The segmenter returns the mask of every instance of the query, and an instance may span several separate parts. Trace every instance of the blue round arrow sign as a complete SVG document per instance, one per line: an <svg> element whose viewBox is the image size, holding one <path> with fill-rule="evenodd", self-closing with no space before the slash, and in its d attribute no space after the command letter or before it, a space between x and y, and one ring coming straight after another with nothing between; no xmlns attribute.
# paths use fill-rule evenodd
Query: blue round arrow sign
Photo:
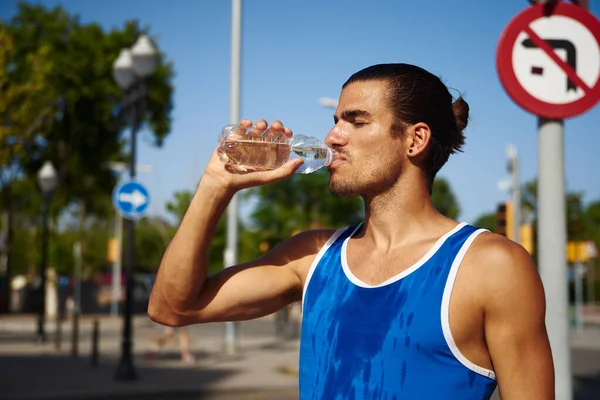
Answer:
<svg viewBox="0 0 600 400"><path fill-rule="evenodd" d="M131 219L138 219L146 213L149 207L150 201L150 196L148 190L143 185L136 181L130 180L118 185L113 192L113 204L117 212L121 214L124 218Z"/></svg>

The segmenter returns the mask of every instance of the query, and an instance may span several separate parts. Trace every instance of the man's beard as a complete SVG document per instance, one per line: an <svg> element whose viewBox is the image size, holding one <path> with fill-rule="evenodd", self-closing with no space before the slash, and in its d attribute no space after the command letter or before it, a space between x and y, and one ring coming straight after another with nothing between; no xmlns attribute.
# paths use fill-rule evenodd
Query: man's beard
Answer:
<svg viewBox="0 0 600 400"><path fill-rule="evenodd" d="M356 196L360 194L360 188L356 181L348 178L343 180L339 179L333 179L330 176L329 189L334 196L344 198L352 197Z"/></svg>
<svg viewBox="0 0 600 400"><path fill-rule="evenodd" d="M388 168L383 168L369 173L362 171L359 176L352 177L334 178L333 174L330 176L329 189L332 194L337 197L345 198L357 196L370 197L375 196L388 190L394 185L400 175L400 170L392 174Z"/></svg>

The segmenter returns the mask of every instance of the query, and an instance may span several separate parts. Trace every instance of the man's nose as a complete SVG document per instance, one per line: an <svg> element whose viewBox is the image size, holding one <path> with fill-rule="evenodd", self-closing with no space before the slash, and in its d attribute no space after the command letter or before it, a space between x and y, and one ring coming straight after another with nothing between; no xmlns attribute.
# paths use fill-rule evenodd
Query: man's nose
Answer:
<svg viewBox="0 0 600 400"><path fill-rule="evenodd" d="M331 148L340 147L346 145L348 141L346 136L337 125L330 130L325 139L325 144Z"/></svg>

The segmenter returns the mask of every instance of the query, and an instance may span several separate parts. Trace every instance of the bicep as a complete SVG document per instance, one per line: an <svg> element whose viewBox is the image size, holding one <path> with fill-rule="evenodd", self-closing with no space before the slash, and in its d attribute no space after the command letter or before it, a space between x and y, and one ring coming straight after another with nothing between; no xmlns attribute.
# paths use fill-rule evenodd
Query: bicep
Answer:
<svg viewBox="0 0 600 400"><path fill-rule="evenodd" d="M321 244L323 235L318 232L303 232L277 246L259 259L243 264L227 268L207 278L193 306L179 316L182 326L196 323L247 320L268 315L292 303L301 299L303 284L302 275L314 258Z"/></svg>
<svg viewBox="0 0 600 400"><path fill-rule="evenodd" d="M496 265L499 271L488 288L488 298L485 314L485 335L488 348L497 378L502 399L554 399L554 371L550 347L545 324L545 296L541 281L529 256L522 249L513 246L508 254L502 255L495 263L501 262L505 265Z"/></svg>
<svg viewBox="0 0 600 400"><path fill-rule="evenodd" d="M247 320L261 317L270 314L291 303L301 294L301 286L299 276L288 266L260 265L253 263L248 263L227 268L214 275L207 278L199 295L195 307L189 310L182 316L184 324L203 322L213 322Z"/></svg>

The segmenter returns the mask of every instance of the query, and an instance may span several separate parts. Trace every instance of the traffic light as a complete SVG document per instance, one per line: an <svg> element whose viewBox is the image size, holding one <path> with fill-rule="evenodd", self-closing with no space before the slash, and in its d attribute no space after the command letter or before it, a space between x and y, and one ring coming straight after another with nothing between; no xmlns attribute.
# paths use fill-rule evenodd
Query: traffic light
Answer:
<svg viewBox="0 0 600 400"><path fill-rule="evenodd" d="M496 217L495 232L505 236L511 240L514 240L514 214L513 205L511 201L505 201L507 202L501 203L497 206Z"/></svg>
<svg viewBox="0 0 600 400"><path fill-rule="evenodd" d="M525 223L520 226L520 244L528 251L531 256L534 250L534 244L533 225L529 223Z"/></svg>
<svg viewBox="0 0 600 400"><path fill-rule="evenodd" d="M588 241L569 241L567 244L566 255L567 253L567 261L570 263L580 262L584 263L588 261L592 258L589 249Z"/></svg>

